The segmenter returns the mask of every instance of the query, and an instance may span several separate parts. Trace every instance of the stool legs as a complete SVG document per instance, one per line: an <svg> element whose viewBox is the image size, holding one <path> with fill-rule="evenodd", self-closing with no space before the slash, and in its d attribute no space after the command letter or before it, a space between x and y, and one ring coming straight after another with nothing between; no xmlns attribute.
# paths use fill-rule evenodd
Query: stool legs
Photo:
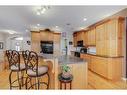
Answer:
<svg viewBox="0 0 127 95"><path fill-rule="evenodd" d="M47 89L49 89L50 81L50 77L48 72L47 74L48 78L48 82Z"/></svg>
<svg viewBox="0 0 127 95"><path fill-rule="evenodd" d="M12 70L9 75L9 77L10 89L12 89L12 85L11 80Z"/></svg>
<svg viewBox="0 0 127 95"><path fill-rule="evenodd" d="M10 89L12 89L12 87L19 87L20 90L23 85L22 82L23 84L23 78L22 73L20 77L20 71L15 72L17 71L11 71L9 75L9 76ZM12 80L12 74L14 73L18 74L16 75L17 77L17 79L13 81ZM13 82L14 84L17 80L18 84L18 86L13 86Z"/></svg>
<svg viewBox="0 0 127 95"><path fill-rule="evenodd" d="M26 89L29 89L35 87L35 89L40 89L40 85L41 83L46 85L47 87L47 89L49 89L50 79L50 77L48 73L46 73L46 74L48 78L48 82L47 83L45 82L40 82L40 78L44 76L44 75L40 77L33 77L27 76L25 84L26 86L25 85ZM32 82L31 83L32 78L35 78L35 83L33 85ZM29 77L31 86L29 88L28 86L28 82L29 84L28 79Z"/></svg>
<svg viewBox="0 0 127 95"><path fill-rule="evenodd" d="M17 77L18 81L19 89L21 89L21 84L20 79L19 72L17 72ZM22 76L21 79L22 81Z"/></svg>

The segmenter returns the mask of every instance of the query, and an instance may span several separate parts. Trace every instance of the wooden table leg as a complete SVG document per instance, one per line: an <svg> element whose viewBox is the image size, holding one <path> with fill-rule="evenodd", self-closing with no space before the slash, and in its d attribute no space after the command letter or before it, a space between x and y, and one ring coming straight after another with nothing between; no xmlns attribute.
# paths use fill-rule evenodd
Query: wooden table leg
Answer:
<svg viewBox="0 0 127 95"><path fill-rule="evenodd" d="M72 86L70 81L70 88L71 90L71 86Z"/></svg>
<svg viewBox="0 0 127 95"><path fill-rule="evenodd" d="M66 88L66 82L65 84L65 90Z"/></svg>
<svg viewBox="0 0 127 95"><path fill-rule="evenodd" d="M60 81L60 89L62 89L62 83Z"/></svg>

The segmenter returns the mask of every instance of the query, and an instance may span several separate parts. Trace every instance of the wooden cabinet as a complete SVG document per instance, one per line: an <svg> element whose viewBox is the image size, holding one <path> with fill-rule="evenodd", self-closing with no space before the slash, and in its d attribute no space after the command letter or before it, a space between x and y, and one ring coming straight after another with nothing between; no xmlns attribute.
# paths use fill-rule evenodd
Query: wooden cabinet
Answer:
<svg viewBox="0 0 127 95"><path fill-rule="evenodd" d="M122 28L124 24L123 19L114 19L112 20L111 20L100 25L96 27L96 48L97 52L96 50L97 55L104 55L112 57L119 56L123 55L122 54L122 46L121 48L122 44Z"/></svg>
<svg viewBox="0 0 127 95"><path fill-rule="evenodd" d="M83 45L86 46L88 45L88 32L85 31L84 34L83 41Z"/></svg>
<svg viewBox="0 0 127 95"><path fill-rule="evenodd" d="M34 51L38 53L40 53L40 32L34 31L35 32L31 32L31 50Z"/></svg>
<svg viewBox="0 0 127 95"><path fill-rule="evenodd" d="M91 56L91 70L105 77L108 77L108 63L106 58L101 57Z"/></svg>
<svg viewBox="0 0 127 95"><path fill-rule="evenodd" d="M96 35L95 28L90 29L88 32L87 30L88 35L87 33L88 37L88 40L87 45L96 45Z"/></svg>
<svg viewBox="0 0 127 95"><path fill-rule="evenodd" d="M53 41L53 47L54 45L53 50L54 48L54 54L60 54L60 47L61 37L61 33L57 33L50 31L52 32L41 30L40 31L40 32L35 31L31 31L31 42L32 44L31 49L36 52L39 53L40 53L41 49L40 51L40 41Z"/></svg>
<svg viewBox="0 0 127 95"><path fill-rule="evenodd" d="M53 41L53 32L52 32L41 30L40 33L40 40L43 41Z"/></svg>
<svg viewBox="0 0 127 95"><path fill-rule="evenodd" d="M97 56L92 55L88 54L81 54L81 55L80 57L88 61L88 68L92 71L108 79L113 80L120 80L122 76L122 69L123 57L113 57L113 58L111 57Z"/></svg>
<svg viewBox="0 0 127 95"><path fill-rule="evenodd" d="M80 54L80 58L85 59L88 63L88 68L91 69L91 56L87 54Z"/></svg>
<svg viewBox="0 0 127 95"><path fill-rule="evenodd" d="M61 35L60 33L54 33L53 36L54 40L53 38L54 46L54 54L56 55L60 55L60 47Z"/></svg>

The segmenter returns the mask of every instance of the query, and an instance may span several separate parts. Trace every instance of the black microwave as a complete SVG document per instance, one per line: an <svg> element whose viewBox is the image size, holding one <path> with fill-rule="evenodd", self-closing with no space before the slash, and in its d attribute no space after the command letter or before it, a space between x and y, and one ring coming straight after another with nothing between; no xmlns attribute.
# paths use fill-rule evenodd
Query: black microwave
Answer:
<svg viewBox="0 0 127 95"><path fill-rule="evenodd" d="M77 41L77 46L79 47L83 47L83 40L79 41Z"/></svg>

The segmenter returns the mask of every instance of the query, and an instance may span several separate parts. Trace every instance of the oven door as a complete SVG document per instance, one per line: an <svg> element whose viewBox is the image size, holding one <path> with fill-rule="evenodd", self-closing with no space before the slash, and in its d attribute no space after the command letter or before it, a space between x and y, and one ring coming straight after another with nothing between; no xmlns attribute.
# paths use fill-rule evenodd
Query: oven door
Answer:
<svg viewBox="0 0 127 95"><path fill-rule="evenodd" d="M53 54L53 42L49 42L45 41L47 42L41 42L41 52L47 54Z"/></svg>

